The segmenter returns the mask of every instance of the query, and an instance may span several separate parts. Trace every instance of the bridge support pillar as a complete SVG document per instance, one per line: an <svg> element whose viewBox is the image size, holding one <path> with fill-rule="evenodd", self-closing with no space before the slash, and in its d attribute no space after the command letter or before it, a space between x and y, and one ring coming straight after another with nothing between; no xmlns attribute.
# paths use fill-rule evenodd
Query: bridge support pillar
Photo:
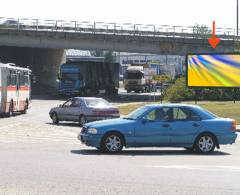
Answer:
<svg viewBox="0 0 240 195"><path fill-rule="evenodd" d="M66 61L66 57L65 50L63 49L34 48L22 47L17 47L1 46L0 49L0 61L4 63L14 63L18 66L22 66L24 67L29 66L35 76L36 76L37 80L37 84L57 89L57 81L56 83L58 69L60 64L64 63Z"/></svg>

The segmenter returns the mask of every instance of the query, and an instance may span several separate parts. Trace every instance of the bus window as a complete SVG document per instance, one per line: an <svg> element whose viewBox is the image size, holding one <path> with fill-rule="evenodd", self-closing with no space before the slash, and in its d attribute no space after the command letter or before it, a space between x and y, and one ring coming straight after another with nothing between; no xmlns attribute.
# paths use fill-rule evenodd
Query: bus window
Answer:
<svg viewBox="0 0 240 195"><path fill-rule="evenodd" d="M29 86L29 77L28 72L21 72L20 75L20 86Z"/></svg>
<svg viewBox="0 0 240 195"><path fill-rule="evenodd" d="M17 82L17 77L16 72L17 71L11 70L10 69L9 74L7 77L7 82L8 86L16 86Z"/></svg>
<svg viewBox="0 0 240 195"><path fill-rule="evenodd" d="M26 86L29 86L30 85L30 81L29 74L28 72L24 72L24 82Z"/></svg>

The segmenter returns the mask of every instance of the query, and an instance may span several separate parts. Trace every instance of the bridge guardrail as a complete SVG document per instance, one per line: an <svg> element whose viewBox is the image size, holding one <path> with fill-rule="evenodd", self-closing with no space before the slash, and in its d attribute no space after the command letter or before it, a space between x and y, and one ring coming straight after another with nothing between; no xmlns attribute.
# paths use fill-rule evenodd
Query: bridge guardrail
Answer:
<svg viewBox="0 0 240 195"><path fill-rule="evenodd" d="M172 37L195 38L201 39L203 38L207 38L211 36L211 29L207 26L206 31L210 33L203 34L194 32L194 26L177 26L163 25L143 24L121 23L123 24L99 22L79 21L52 20L29 19L25 18L16 19L18 18L10 18L0 17L0 29L4 29L24 31L45 31L66 32L81 33L104 34L122 35L137 36L162 37ZM231 28L217 28L216 33L220 38L224 39L231 40L235 39L235 29Z"/></svg>

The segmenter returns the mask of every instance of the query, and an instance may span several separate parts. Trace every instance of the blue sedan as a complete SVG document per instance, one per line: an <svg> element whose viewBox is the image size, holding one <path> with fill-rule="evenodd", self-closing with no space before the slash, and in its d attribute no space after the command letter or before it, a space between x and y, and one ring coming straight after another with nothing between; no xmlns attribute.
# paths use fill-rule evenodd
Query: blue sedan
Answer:
<svg viewBox="0 0 240 195"><path fill-rule="evenodd" d="M205 154L214 151L215 147L219 148L220 144L233 144L237 138L236 129L236 121L228 118L221 118L206 110L198 106L181 104L160 104L156 105L148 105L139 108L123 118L113 119L94 122L85 124L77 138L83 143L89 146L95 147L102 151L113 153L121 151L123 147L183 147L190 150Z"/></svg>

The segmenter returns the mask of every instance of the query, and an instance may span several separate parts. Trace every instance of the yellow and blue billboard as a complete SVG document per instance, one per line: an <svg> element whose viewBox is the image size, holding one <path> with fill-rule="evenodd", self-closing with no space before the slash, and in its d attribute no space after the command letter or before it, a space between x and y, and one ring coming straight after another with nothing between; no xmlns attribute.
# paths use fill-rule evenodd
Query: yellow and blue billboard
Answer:
<svg viewBox="0 0 240 195"><path fill-rule="evenodd" d="M187 86L190 87L240 87L240 54L188 54L186 58L187 64Z"/></svg>

